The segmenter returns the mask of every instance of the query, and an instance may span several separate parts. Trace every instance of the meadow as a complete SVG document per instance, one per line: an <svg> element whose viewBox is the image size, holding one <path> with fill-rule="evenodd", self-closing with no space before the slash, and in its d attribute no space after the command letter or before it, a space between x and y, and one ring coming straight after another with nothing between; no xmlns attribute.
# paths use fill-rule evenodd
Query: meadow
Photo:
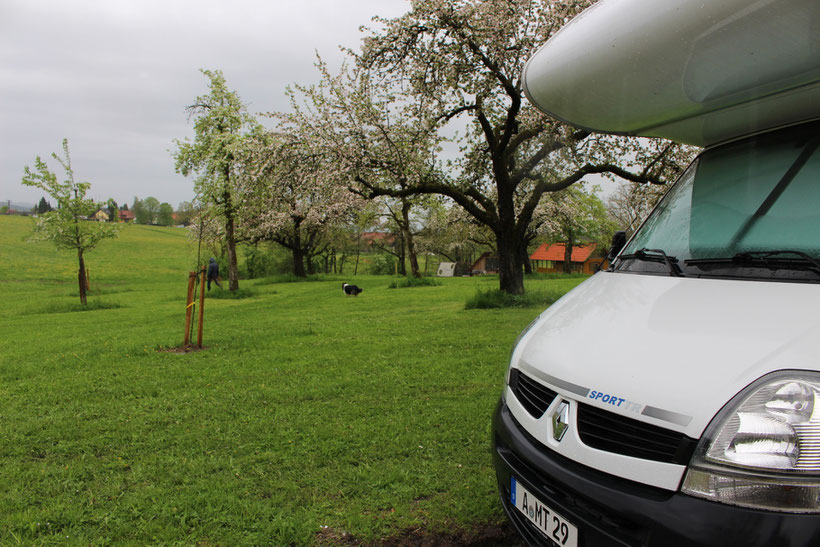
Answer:
<svg viewBox="0 0 820 547"><path fill-rule="evenodd" d="M182 343L187 272L195 266L196 254L183 229L130 226L86 256L92 282L89 311L77 311L76 255L24 241L31 219L0 216L0 438L0 544L62 544L301 545L354 541L378 543L412 530L468 534L477 527L504 522L490 457L490 419L502 387L510 348L520 330L542 311L541 307L467 310L464 303L478 291L498 287L495 276L443 279L440 285L391 289L389 276L339 276L297 283L269 279L240 281L245 299L218 298L214 287L205 302L204 351L185 353L167 351ZM528 279L528 289L563 293L583 279ZM365 288L358 298L345 297L339 288L344 279Z"/></svg>

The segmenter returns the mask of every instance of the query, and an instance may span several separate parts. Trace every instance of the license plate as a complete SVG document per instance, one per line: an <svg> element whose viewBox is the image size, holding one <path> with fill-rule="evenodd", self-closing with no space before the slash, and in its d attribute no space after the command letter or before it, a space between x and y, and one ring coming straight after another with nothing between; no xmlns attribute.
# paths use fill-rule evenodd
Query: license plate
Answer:
<svg viewBox="0 0 820 547"><path fill-rule="evenodd" d="M556 544L562 547L577 547L578 537L578 529L555 511L540 501L511 476L511 504L543 533Z"/></svg>

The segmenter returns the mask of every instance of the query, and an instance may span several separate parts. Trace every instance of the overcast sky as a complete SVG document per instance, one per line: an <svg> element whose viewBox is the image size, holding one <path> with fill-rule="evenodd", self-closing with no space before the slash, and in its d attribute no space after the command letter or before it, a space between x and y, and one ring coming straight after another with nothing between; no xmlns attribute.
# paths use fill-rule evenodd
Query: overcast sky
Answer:
<svg viewBox="0 0 820 547"><path fill-rule="evenodd" d="M174 205L193 198L192 181L176 174L169 150L174 149L174 140L194 135L184 108L197 96L207 93L207 80L198 69L222 69L230 88L235 90L253 113L287 109L284 90L288 84L316 82L315 50L335 68L342 59L339 44L357 49L361 38L360 25L371 25L372 16L396 17L409 9L407 0L61 0L0 0L0 199L36 204L44 193L20 184L25 165L33 166L35 156L48 157L53 171L59 168L49 155L61 151L62 138L68 138L76 178L92 183L91 197L98 200L115 199L119 204L150 196Z"/></svg>

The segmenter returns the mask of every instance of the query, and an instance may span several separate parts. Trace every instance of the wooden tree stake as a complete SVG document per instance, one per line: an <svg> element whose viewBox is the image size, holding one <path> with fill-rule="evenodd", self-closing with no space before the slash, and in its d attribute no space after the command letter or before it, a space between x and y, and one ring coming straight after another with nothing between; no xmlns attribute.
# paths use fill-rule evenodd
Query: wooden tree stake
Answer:
<svg viewBox="0 0 820 547"><path fill-rule="evenodd" d="M206 279L206 269L203 265L201 269L200 292L200 303L198 325L197 346L202 349L203 326L204 314L204 302Z"/></svg>
<svg viewBox="0 0 820 547"><path fill-rule="evenodd" d="M189 279L186 303L186 318L184 340L183 347L187 347L190 342L190 331L192 316L192 308L194 304L194 293L196 277L196 272L189 272Z"/></svg>

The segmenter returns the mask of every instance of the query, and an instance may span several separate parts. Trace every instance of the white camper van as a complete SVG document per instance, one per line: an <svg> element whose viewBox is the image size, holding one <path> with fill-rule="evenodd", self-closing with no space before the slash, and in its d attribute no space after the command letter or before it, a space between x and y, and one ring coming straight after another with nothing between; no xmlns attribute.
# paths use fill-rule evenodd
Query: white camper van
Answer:
<svg viewBox="0 0 820 547"><path fill-rule="evenodd" d="M615 134L658 136L705 147L638 231L619 249L611 267L593 276L545 311L521 334L514 347L502 397L493 420L493 454L501 498L509 518L528 543L568 547L673 545L820 546L820 0L602 0L562 29L531 58L522 76L529 100L543 110L578 127Z"/></svg>

